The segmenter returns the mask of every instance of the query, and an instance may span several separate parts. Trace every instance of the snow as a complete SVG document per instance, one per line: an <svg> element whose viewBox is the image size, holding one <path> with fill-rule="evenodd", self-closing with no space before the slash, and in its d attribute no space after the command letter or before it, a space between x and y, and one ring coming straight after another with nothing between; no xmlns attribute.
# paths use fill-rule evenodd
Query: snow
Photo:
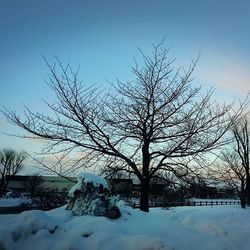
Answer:
<svg viewBox="0 0 250 250"><path fill-rule="evenodd" d="M115 219L119 218L121 214L118 207L116 205L117 200L115 197L111 196L108 187L106 180L98 176L88 173L83 173L78 176L78 180L77 185L73 186L69 192L69 202L67 206L66 205L66 210L71 210L74 215L79 216L85 215L96 216L104 216L111 219Z"/></svg>
<svg viewBox="0 0 250 250"><path fill-rule="evenodd" d="M0 198L0 207L11 207L20 206L22 204L30 204L31 202L31 200L27 198Z"/></svg>
<svg viewBox="0 0 250 250"><path fill-rule="evenodd" d="M96 187L103 186L101 187L105 188L109 190L109 189L107 181L103 178L99 176L95 175L91 173L80 173L78 176L77 180L78 180L77 184L76 184L71 188L69 192L69 196L72 196L76 190L80 190L82 185L82 182L87 183L91 183Z"/></svg>
<svg viewBox="0 0 250 250"><path fill-rule="evenodd" d="M236 249L245 250L249 249L250 243L250 209L243 210L239 206L189 207L179 207L167 209L154 208L150 210L150 213L145 213L126 206L121 200L118 204L121 211L122 215L119 219L115 220L108 219L104 217L84 216L74 216L63 207L46 212L37 210L24 212L19 215L14 215L7 220L1 220L2 216L0 218L0 249L8 249L33 250L35 245L37 250L51 249L56 250L83 249L94 250L98 249L103 250L168 250L173 249L178 250L190 250L197 249L201 250L226 249Z"/></svg>

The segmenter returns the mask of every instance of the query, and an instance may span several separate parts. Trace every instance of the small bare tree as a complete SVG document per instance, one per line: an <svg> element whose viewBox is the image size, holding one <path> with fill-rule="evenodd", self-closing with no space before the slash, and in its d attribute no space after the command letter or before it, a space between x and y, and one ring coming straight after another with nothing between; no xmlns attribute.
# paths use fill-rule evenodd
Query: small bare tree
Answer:
<svg viewBox="0 0 250 250"><path fill-rule="evenodd" d="M236 142L235 151L239 157L235 158L238 159L238 165L240 165L243 172L244 172L245 178L246 192L245 190L246 196L246 201L248 206L250 206L250 166L249 161L250 153L249 134L250 134L249 121L249 115L246 115L244 119L241 123L235 125L233 129L233 134Z"/></svg>
<svg viewBox="0 0 250 250"><path fill-rule="evenodd" d="M68 64L65 68L58 59L59 71L56 65L47 64L50 71L48 84L55 91L58 101L47 106L56 114L52 116L35 113L26 107L24 120L12 110L4 109L4 113L11 122L24 129L36 138L46 139L50 143L47 149L51 152L58 152L67 154L75 150L80 150L84 156L84 161L92 165L94 160L100 165L111 163L113 167L135 175L141 183L141 194L140 209L148 212L149 186L150 180L156 175L158 171L167 170L178 176L192 171L192 159L224 145L223 136L232 124L229 114L232 105L220 105L212 99L212 90L200 95L201 87L192 85L192 74L196 65L196 61L186 70L182 68L176 70L173 66L173 62L168 55L169 50L160 45L154 46L152 56L147 56L142 53L143 64L141 68L137 62L132 69L135 77L134 81L122 82L118 80L116 84L112 84L111 89L108 93L85 85L78 78L78 71L74 72ZM235 120L239 113L233 116Z"/></svg>
<svg viewBox="0 0 250 250"><path fill-rule="evenodd" d="M15 175L21 171L23 167L23 162L26 158L26 154L22 151L23 152L17 152L11 149L4 149L0 151L0 176L1 180L0 181L0 197L2 196L4 191L8 185L8 181L9 183L7 176L14 175Z"/></svg>
<svg viewBox="0 0 250 250"><path fill-rule="evenodd" d="M231 130L233 138L231 145L230 143L228 149L222 151L219 162L210 172L211 176L217 180L217 182L223 182L235 190L241 202L241 207L245 209L246 205L250 205L250 192L249 188L250 184L249 161L249 127L248 121L249 117L248 115L245 115L239 123L235 123Z"/></svg>
<svg viewBox="0 0 250 250"><path fill-rule="evenodd" d="M239 161L238 155L234 152L227 150L222 153L222 162L219 163L214 173L216 173L217 180L219 183L223 183L227 186L229 186L234 190L235 190L239 198L241 203L241 207L244 208L246 207L246 174L245 170L239 162L238 159Z"/></svg>

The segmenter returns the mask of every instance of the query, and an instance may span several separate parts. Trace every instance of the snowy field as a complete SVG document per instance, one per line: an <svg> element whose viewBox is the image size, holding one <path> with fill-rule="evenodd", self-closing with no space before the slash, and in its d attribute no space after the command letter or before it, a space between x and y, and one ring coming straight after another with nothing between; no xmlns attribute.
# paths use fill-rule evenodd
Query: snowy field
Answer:
<svg viewBox="0 0 250 250"><path fill-rule="evenodd" d="M190 250L202 249L211 250L229 250L244 249L248 250L250 245L250 209L243 210L238 206L191 207L179 207L166 210L158 208L151 209L149 213L144 213L138 210L134 210L125 206L120 201L119 206L122 212L121 218L113 220L102 217L80 216L82 217L72 216L70 211L66 211L63 207L47 212L39 211L41 210L23 212L21 215L0 215L0 249L12 250L33 250L35 245L36 250L54 249L57 250L76 250L80 249L93 250L143 250L167 250L171 249Z"/></svg>

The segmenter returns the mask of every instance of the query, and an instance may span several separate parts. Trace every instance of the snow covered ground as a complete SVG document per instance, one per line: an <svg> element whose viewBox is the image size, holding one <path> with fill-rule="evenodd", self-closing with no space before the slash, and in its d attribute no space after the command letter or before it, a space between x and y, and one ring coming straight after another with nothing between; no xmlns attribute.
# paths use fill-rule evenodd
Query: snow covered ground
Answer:
<svg viewBox="0 0 250 250"><path fill-rule="evenodd" d="M193 250L200 249L213 250L229 249L227 250L245 249L249 249L250 243L250 209L243 210L238 206L191 207L178 207L167 210L156 208L150 210L150 213L144 213L138 210L134 210L121 203L119 205L123 215L117 220L113 220L103 217L81 216L82 217L72 216L70 211L64 210L64 207L45 212L39 210L23 212L19 215L9 215L8 219L3 219L5 215L0 215L0 249L12 250L33 250L35 245L36 250L43 250L47 249L60 250L75 250L79 249L94 250L143 250L167 250L172 249L179 250Z"/></svg>
<svg viewBox="0 0 250 250"><path fill-rule="evenodd" d="M30 204L31 202L31 200L27 198L0 198L0 207L13 207L18 206L22 204Z"/></svg>

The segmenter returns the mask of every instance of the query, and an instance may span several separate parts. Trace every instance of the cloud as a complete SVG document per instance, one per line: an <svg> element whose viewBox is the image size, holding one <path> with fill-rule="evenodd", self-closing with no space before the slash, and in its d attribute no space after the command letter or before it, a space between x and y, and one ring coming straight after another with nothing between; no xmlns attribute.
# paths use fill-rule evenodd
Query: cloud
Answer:
<svg viewBox="0 0 250 250"><path fill-rule="evenodd" d="M3 117L2 118L0 114L0 128L1 128L5 127L6 123L5 119Z"/></svg>
<svg viewBox="0 0 250 250"><path fill-rule="evenodd" d="M222 58L214 56L212 60L203 60L202 59L203 63L198 71L199 79L214 86L221 91L225 91L232 94L239 96L246 96L249 91L250 93L250 67L245 63L229 57Z"/></svg>
<svg viewBox="0 0 250 250"><path fill-rule="evenodd" d="M246 93L250 91L250 72L248 72L245 68L241 67L238 66L240 65L226 65L220 70L216 69L213 73L214 73L213 78L216 86L217 86L221 88L226 89L233 91L235 91L241 94L248 94Z"/></svg>
<svg viewBox="0 0 250 250"><path fill-rule="evenodd" d="M35 138L32 134L28 133L29 134L27 135L32 137L28 138L28 140L35 144L42 145L44 145L46 142L46 140L41 138L36 137Z"/></svg>

